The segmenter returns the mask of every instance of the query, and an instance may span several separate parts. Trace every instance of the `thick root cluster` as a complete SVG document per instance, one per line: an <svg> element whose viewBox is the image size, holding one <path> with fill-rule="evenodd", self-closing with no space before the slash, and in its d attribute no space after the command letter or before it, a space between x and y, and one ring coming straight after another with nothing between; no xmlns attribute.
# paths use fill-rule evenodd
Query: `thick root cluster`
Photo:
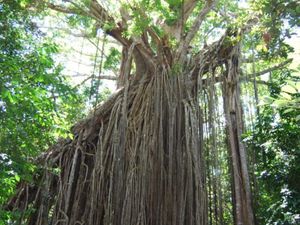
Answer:
<svg viewBox="0 0 300 225"><path fill-rule="evenodd" d="M45 166L43 171L36 179L36 184L32 185L24 183L20 184L18 195L9 203L9 207L21 210L25 212L21 220L28 224L75 224L132 225L137 224L146 225L162 224L166 225L207 224L206 212L205 171L202 154L200 115L199 106L196 98L190 98L190 91L179 77L170 77L163 73L152 77L148 82L137 85L131 84L126 86L102 105L87 119L79 123L73 128L74 140L65 140L52 147L48 152L39 159Z"/></svg>

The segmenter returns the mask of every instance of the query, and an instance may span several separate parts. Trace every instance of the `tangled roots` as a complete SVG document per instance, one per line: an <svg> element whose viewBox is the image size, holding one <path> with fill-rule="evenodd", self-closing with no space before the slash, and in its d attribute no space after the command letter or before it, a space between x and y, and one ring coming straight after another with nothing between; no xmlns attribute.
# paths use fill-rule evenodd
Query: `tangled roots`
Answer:
<svg viewBox="0 0 300 225"><path fill-rule="evenodd" d="M20 184L18 193L10 202L8 207L24 210L34 208L23 215L22 220L28 224L74 224L133 225L137 224L146 225L162 224L167 225L201 225L207 224L206 212L205 171L202 154L201 142L200 115L197 99L190 98L190 91L179 77L168 77L165 73L152 77L150 81L137 85L130 84L116 94L99 108L89 118L75 126L73 130L74 140L65 140L52 147L48 152L38 160L46 165L41 175L36 177L36 184L33 186L24 182Z"/></svg>

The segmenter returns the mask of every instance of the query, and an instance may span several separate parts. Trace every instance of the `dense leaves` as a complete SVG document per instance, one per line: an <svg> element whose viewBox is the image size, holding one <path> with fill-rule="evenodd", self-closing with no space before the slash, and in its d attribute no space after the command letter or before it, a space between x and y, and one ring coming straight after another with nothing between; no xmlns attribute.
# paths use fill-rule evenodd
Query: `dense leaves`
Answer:
<svg viewBox="0 0 300 225"><path fill-rule="evenodd" d="M290 0L286 1L268 0L258 0L256 1L252 1L252 5L255 9L259 11L261 15L261 21L262 23L256 37L261 40L261 45L265 47L262 49L261 54L265 57L270 58L279 56L283 57L287 57L289 53L294 50L285 42L286 39L291 37L294 33L294 28L300 25L300 8L296 1Z"/></svg>
<svg viewBox="0 0 300 225"><path fill-rule="evenodd" d="M55 64L54 57L58 50L56 46L43 38L42 34L38 31L29 11L25 8L28 2L21 0L10 0L0 2L0 97L0 204L3 204L12 193L15 185L20 179L30 180L35 167L31 159L45 149L57 136L67 135L67 130L69 126L79 114L77 110L74 106L79 107L80 98L72 88L68 84L66 80L61 74L62 67ZM2 211L0 211L0 217L7 215Z"/></svg>
<svg viewBox="0 0 300 225"><path fill-rule="evenodd" d="M254 131L248 140L249 146L256 156L256 174L259 186L257 215L260 224L299 224L300 194L299 176L300 172L300 138L300 122L299 117L300 113L299 102L300 98L299 91L299 79L288 71L288 78L285 72L277 74L277 78L270 88L271 97L267 98L266 104L262 106L262 112L258 117L257 124ZM300 73L294 70L294 75ZM285 79L280 81L284 75Z"/></svg>

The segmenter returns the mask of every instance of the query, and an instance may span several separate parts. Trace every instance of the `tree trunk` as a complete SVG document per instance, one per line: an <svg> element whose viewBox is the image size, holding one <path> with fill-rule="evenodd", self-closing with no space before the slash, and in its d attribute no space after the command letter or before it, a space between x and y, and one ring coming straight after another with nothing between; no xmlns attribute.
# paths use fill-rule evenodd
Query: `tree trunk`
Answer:
<svg viewBox="0 0 300 225"><path fill-rule="evenodd" d="M242 127L242 122L239 91L238 83L239 77L239 57L240 53L239 46L236 46L233 50L230 58L227 62L227 72L223 83L224 93L224 105L226 121L228 140L232 163L232 174L234 185L233 195L234 205L234 216L235 224L240 225L254 225L254 217L253 212L249 178L245 148L241 141Z"/></svg>

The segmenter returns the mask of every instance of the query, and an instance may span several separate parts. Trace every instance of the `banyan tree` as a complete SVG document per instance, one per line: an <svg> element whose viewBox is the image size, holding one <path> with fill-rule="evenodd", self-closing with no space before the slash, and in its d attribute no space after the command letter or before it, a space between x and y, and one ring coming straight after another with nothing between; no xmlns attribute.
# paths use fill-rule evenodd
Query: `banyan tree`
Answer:
<svg viewBox="0 0 300 225"><path fill-rule="evenodd" d="M66 1L62 4L54 4L49 1L38 1L46 7L59 12L89 17L96 21L97 29L101 29L109 37L116 40L122 49L122 54L117 82L118 90L103 103L96 106L89 116L72 127L73 138L61 140L35 160L42 167L34 177L34 182L20 182L15 196L7 203L6 208L10 210L18 210L22 212L19 224L54 225L66 224L111 225L193 225L226 224L224 216L225 198L230 202L234 225L255 225L247 153L241 137L244 128L243 113L240 95L241 91L240 84L243 78L241 72L243 39L259 21L257 15L250 15L242 22L233 21L237 16L231 15L232 21L227 21L217 36L219 40L209 41L207 36L203 36L203 27L210 14L222 17L223 13L222 8L226 1L220 2L215 0L199 1L194 0L172 1L126 1L121 5L117 0L119 12L109 12L102 1L90 0L84 7L72 1ZM224 181L220 175L220 156L227 159L226 169L229 175L227 186L230 190L230 196L223 196ZM155 10L164 12L162 4L166 4L173 13L171 18L153 14ZM217 136L223 136L221 143Z"/></svg>

